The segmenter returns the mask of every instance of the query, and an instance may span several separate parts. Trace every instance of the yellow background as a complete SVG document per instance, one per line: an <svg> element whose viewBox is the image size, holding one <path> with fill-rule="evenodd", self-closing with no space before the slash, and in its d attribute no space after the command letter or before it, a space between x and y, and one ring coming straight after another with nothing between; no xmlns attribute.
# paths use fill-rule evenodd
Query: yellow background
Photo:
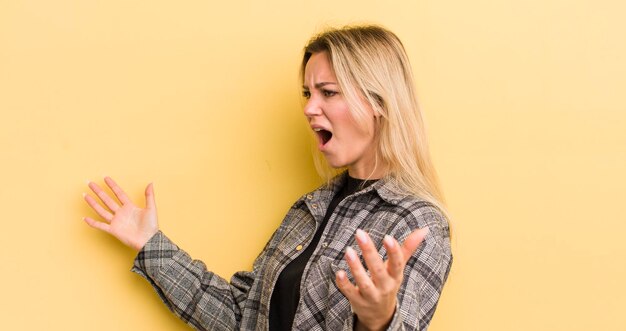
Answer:
<svg viewBox="0 0 626 331"><path fill-rule="evenodd" d="M397 33L404 42L414 66L421 102L428 121L433 153L454 219L454 265L430 330L626 330L626 267L624 189L626 182L626 5L617 0L437 1L189 1L0 1L0 269L0 328L4 330L188 330L161 303L147 282L129 271L135 254L110 237L86 226L80 217L92 214L81 198L87 179L101 183L104 175L112 176L142 205L144 185L154 180L161 228L181 246L225 277L249 266L294 200L318 184L311 160L297 77L302 47L311 35L325 26L359 22L379 22Z"/></svg>

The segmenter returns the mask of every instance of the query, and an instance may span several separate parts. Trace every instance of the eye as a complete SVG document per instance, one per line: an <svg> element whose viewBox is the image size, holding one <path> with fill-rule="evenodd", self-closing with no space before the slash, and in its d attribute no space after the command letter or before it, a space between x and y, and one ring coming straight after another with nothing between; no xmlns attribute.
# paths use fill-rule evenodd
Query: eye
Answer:
<svg viewBox="0 0 626 331"><path fill-rule="evenodd" d="M322 92L325 97L330 97L334 96L338 94L338 92L325 89L323 89Z"/></svg>
<svg viewBox="0 0 626 331"><path fill-rule="evenodd" d="M307 99L310 99L311 95L310 91L306 90L305 89L302 93L302 96Z"/></svg>

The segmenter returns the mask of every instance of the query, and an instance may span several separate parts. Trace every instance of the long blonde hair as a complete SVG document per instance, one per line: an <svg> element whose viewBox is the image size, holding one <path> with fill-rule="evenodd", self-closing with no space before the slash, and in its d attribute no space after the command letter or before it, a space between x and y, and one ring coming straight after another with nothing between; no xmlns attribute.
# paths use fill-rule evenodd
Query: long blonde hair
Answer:
<svg viewBox="0 0 626 331"><path fill-rule="evenodd" d="M385 179L394 181L398 189L421 198L433 204L447 216L444 199L430 155L422 114L417 101L409 59L401 42L395 34L379 26L368 25L366 26L350 26L338 29L330 29L312 38L304 49L304 55L300 70L301 80L303 80L305 67L311 56L316 53L326 52L344 96L357 123L364 126L368 115L367 106L362 102L363 98L380 116L376 116L376 135L377 151L376 160L389 168ZM327 181L338 172L332 169L323 159L320 152L316 152L315 164L319 174Z"/></svg>

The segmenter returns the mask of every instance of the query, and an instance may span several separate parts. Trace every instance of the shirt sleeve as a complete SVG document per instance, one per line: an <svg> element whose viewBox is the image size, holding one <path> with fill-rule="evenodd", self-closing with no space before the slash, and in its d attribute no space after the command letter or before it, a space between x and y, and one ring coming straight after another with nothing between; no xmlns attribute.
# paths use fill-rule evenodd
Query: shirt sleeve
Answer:
<svg viewBox="0 0 626 331"><path fill-rule="evenodd" d="M447 221L436 208L429 206L414 210L409 217L405 217L406 222L399 222L399 226L393 235L400 242L414 230L418 228L429 227L429 232L420 246L408 261L404 271L403 283L398 294L398 305L387 330L427 330L433 316L445 282L449 274L452 262L452 257L450 245L449 228Z"/></svg>
<svg viewBox="0 0 626 331"><path fill-rule="evenodd" d="M168 308L184 321L198 330L232 330L237 329L242 317L242 309L254 280L254 272L241 272L235 273L229 282L212 272L208 271L204 263L198 260L194 260L184 251L177 246L159 230L146 244L138 254L131 270L149 281Z"/></svg>
<svg viewBox="0 0 626 331"><path fill-rule="evenodd" d="M388 234L402 243L411 232L419 228L429 227L429 232L414 254L410 257L404 270L403 282L398 292L396 308L389 325L387 331L413 330L426 331L430 324L452 264L452 257L450 243L449 226L447 221L435 207L422 205L417 208L408 210L399 209L392 213L386 215L389 222L396 224ZM353 313L345 319L341 330L350 331L356 327L358 317ZM381 248L380 254L386 259L386 252ZM346 270L350 279L350 271Z"/></svg>

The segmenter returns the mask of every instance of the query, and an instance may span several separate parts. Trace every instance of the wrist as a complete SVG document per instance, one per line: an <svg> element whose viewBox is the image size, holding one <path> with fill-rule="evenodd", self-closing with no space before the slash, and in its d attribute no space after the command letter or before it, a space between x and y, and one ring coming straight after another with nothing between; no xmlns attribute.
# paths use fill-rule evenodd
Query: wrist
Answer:
<svg viewBox="0 0 626 331"><path fill-rule="evenodd" d="M156 230L146 234L146 236L131 245L131 246L134 250L138 252L142 250L145 245L157 234L159 230L157 228Z"/></svg>
<svg viewBox="0 0 626 331"><path fill-rule="evenodd" d="M374 321L370 321L366 322L359 319L357 314L356 319L354 330L357 331L382 331L387 329L391 321L391 318L386 321L380 321L378 322Z"/></svg>
<svg viewBox="0 0 626 331"><path fill-rule="evenodd" d="M394 305L392 310L390 314L383 318L375 319L360 319L358 315L355 314L354 330L361 331L378 331L387 330L393 319L394 315L396 311L396 305Z"/></svg>

